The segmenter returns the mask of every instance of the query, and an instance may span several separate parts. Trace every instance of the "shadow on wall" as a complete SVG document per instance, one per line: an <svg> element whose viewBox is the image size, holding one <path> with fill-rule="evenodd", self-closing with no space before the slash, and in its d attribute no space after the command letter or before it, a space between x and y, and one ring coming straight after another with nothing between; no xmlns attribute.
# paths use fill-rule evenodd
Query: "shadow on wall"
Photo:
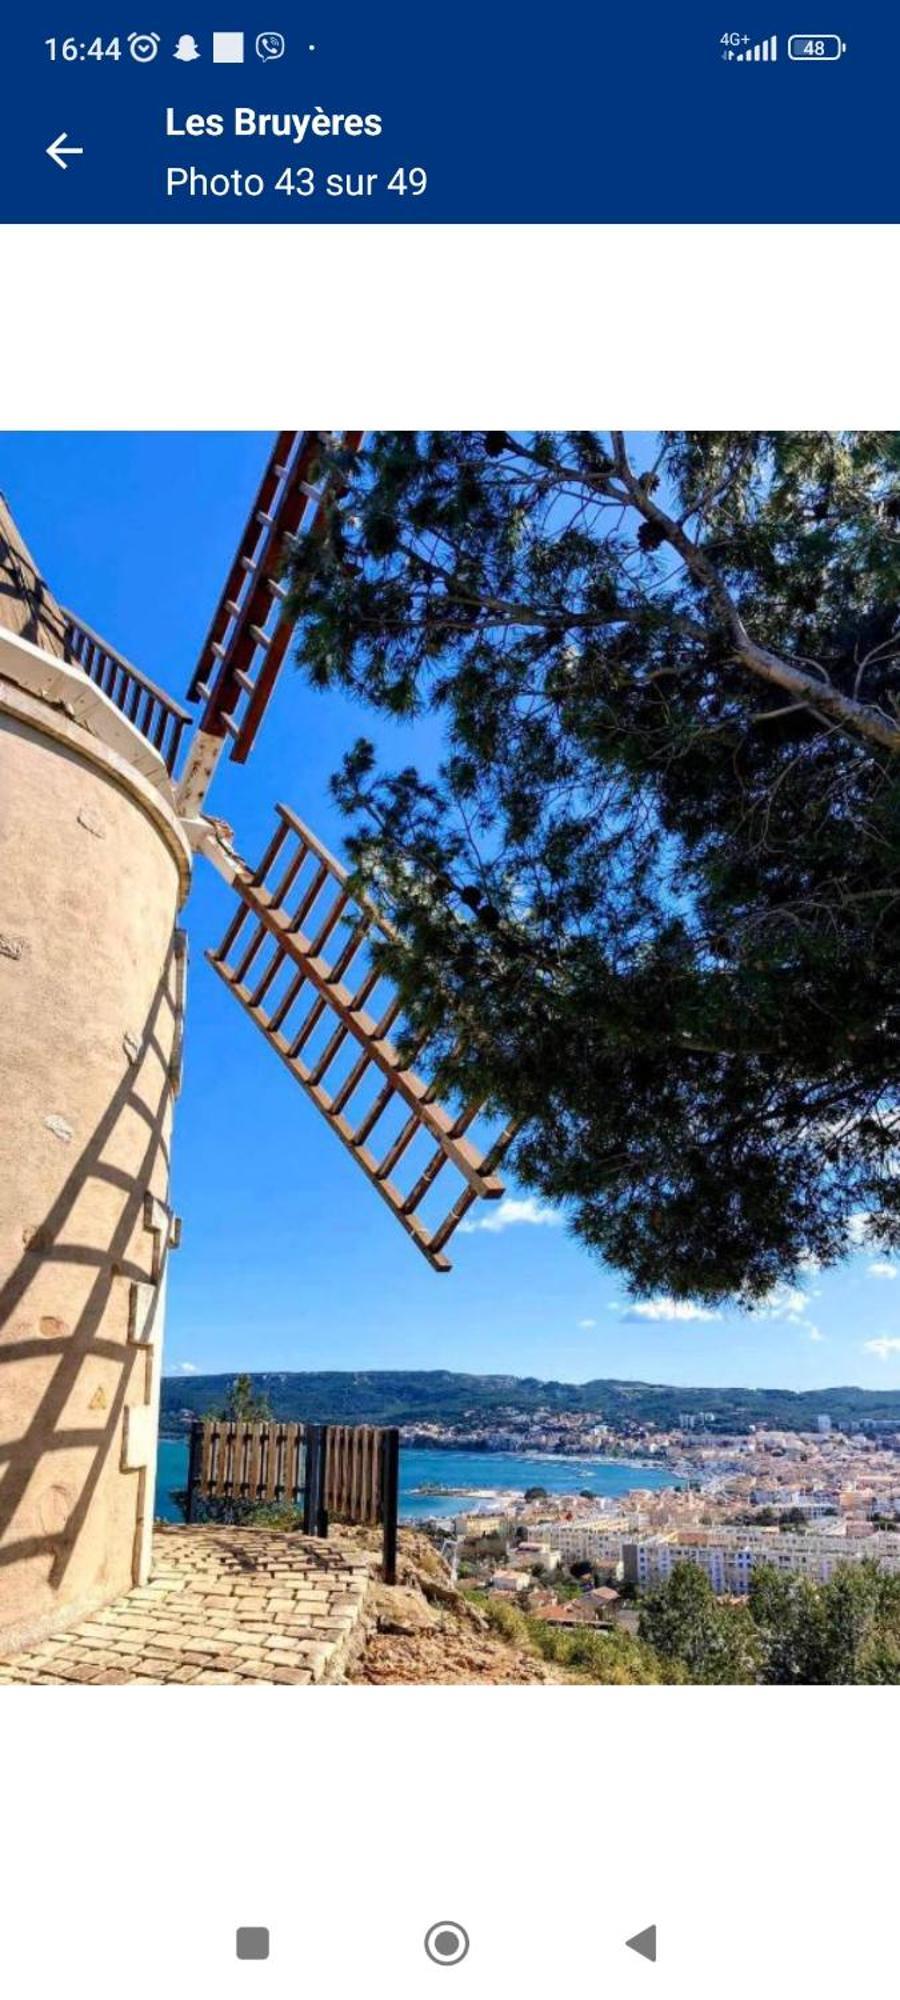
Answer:
<svg viewBox="0 0 900 2000"><path fill-rule="evenodd" d="M117 1280L147 1282L149 1269L129 1256L132 1239L143 1219L145 1198L161 1160L168 1179L168 1154L164 1134L170 1092L168 1052L159 1033L162 1010L175 1014L173 974L176 945L173 941L145 1023L140 1069L129 1069L55 1201L0 1290L0 1409L4 1404L4 1370L10 1365L58 1356L58 1363L21 1436L0 1445L0 1607L3 1599L3 1574L16 1564L50 1557L49 1587L59 1592L77 1548L99 1482L122 1431L123 1413L132 1379L142 1370L137 1404L151 1401L152 1347L129 1339L127 1325L119 1339L101 1333ZM4 1340L2 1331L26 1296L38 1270L48 1264L95 1267L95 1275L79 1317L72 1327L25 1339ZM88 1451L88 1470L61 1528L9 1538L35 1470L49 1452ZM120 1189L125 1197L107 1245L99 1246L60 1241L80 1193L92 1178ZM113 1364L117 1373L103 1424L84 1429L63 1427L62 1419L88 1357ZM126 1113L146 1125L146 1145L133 1171L126 1172L103 1158L113 1144L119 1122ZM149 1103L140 1086L149 1055L158 1058L160 1082L158 1098ZM135 1481L135 1532L143 1517L147 1471L139 1469L126 1475Z"/></svg>
<svg viewBox="0 0 900 2000"><path fill-rule="evenodd" d="M66 620L17 531L0 494L0 626L58 657L64 657Z"/></svg>

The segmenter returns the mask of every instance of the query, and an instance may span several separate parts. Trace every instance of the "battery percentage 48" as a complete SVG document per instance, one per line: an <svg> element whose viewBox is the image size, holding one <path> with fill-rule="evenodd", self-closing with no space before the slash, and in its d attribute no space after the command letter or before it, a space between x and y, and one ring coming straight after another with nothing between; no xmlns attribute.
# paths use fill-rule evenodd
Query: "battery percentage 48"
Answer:
<svg viewBox="0 0 900 2000"><path fill-rule="evenodd" d="M835 61L846 53L847 45L837 34L791 34L788 40L788 57L794 61Z"/></svg>

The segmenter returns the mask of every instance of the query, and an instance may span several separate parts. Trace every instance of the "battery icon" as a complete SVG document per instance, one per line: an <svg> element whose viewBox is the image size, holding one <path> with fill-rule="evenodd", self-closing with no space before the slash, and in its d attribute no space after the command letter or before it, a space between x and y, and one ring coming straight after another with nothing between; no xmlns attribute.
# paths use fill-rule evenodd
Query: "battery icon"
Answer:
<svg viewBox="0 0 900 2000"><path fill-rule="evenodd" d="M837 34L792 34L788 40L788 56L791 61L834 61L846 54L847 44Z"/></svg>

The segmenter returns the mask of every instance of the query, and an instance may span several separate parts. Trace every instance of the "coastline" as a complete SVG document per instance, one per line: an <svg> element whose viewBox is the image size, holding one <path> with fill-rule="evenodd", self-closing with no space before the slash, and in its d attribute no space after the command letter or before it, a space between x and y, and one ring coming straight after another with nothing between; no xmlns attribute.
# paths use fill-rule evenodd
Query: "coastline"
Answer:
<svg viewBox="0 0 900 2000"><path fill-rule="evenodd" d="M684 1481L669 1467L593 1454L455 1450L452 1468L447 1455L426 1447L402 1446L400 1456L400 1519L407 1522L448 1521L457 1514L505 1512L522 1507L529 1488L541 1488L552 1505L626 1502L633 1492L676 1490ZM157 1515L164 1519L180 1518L172 1496L186 1486L188 1437L161 1436L157 1461Z"/></svg>
<svg viewBox="0 0 900 2000"><path fill-rule="evenodd" d="M638 1471L670 1470L674 1484L680 1479L675 1461L662 1453L649 1457L602 1452L541 1452L537 1450L519 1450L512 1446L487 1447L477 1441L407 1442L401 1439L401 1450L438 1455L475 1455L497 1458L525 1458L536 1463L584 1465L591 1467L606 1466ZM189 1445L189 1432L185 1430L173 1431L159 1430L158 1443Z"/></svg>

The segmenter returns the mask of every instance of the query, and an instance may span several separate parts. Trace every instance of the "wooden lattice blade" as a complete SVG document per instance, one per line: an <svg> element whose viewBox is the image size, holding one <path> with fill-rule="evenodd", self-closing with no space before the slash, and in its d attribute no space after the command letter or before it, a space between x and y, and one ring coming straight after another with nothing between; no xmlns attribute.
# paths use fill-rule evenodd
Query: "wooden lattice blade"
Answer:
<svg viewBox="0 0 900 2000"><path fill-rule="evenodd" d="M322 433L307 431L281 431L275 442L189 686L188 698L204 704L198 727L201 735L230 738L232 761L246 761L285 657L295 624L282 574L291 549L301 535L322 533L328 509L340 495L341 483L327 467L328 453L338 446L356 451L364 432Z"/></svg>
<svg viewBox="0 0 900 2000"><path fill-rule="evenodd" d="M435 1270L450 1269L444 1246L477 1198L497 1199L504 1191L496 1169L513 1135L510 1128L497 1138L479 1138L480 1105L454 1112L439 1101L432 1083L401 1056L402 1022L399 1001L380 968L376 943L391 931L371 902L351 892L345 869L288 808L279 805L276 833L256 872L240 863L232 880L238 906L219 948L207 954L212 965Z"/></svg>

